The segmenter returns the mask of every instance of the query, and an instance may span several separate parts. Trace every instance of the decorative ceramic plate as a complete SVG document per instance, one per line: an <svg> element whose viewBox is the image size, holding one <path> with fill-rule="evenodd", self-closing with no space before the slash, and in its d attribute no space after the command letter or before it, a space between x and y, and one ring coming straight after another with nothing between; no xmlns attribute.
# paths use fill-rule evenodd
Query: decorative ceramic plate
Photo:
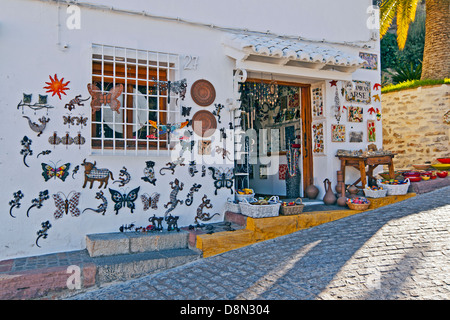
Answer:
<svg viewBox="0 0 450 320"><path fill-rule="evenodd" d="M430 168L430 165L428 164L413 164L412 166L417 170L425 170Z"/></svg>
<svg viewBox="0 0 450 320"><path fill-rule="evenodd" d="M214 87L209 81L202 79L198 80L192 84L191 89L191 95L194 102L200 106L207 106L211 105L214 101L216 96L216 93Z"/></svg>
<svg viewBox="0 0 450 320"><path fill-rule="evenodd" d="M210 111L204 110L202 110L195 113L192 119L192 127L194 132L198 135L202 137L208 137L214 134L216 127L217 129L217 123L216 118Z"/></svg>
<svg viewBox="0 0 450 320"><path fill-rule="evenodd" d="M450 168L450 164L432 164L434 165L430 165L434 168L440 170L449 170Z"/></svg>

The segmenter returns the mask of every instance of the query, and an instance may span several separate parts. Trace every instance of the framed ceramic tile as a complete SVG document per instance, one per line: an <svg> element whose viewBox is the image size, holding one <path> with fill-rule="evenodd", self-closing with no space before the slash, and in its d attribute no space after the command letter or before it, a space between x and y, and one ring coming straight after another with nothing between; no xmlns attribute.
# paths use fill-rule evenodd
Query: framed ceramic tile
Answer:
<svg viewBox="0 0 450 320"><path fill-rule="evenodd" d="M325 153L324 136L324 121L319 121L321 122L316 122L312 124L313 148L313 153L317 155L323 154Z"/></svg>
<svg viewBox="0 0 450 320"><path fill-rule="evenodd" d="M332 142L345 142L346 140L346 130L345 125L333 124L331 126L331 130Z"/></svg>
<svg viewBox="0 0 450 320"><path fill-rule="evenodd" d="M360 58L361 58L367 62L361 69L376 70L378 69L378 58L377 54L361 52L359 54Z"/></svg>
<svg viewBox="0 0 450 320"><path fill-rule="evenodd" d="M325 116L324 113L324 103L323 90L322 86L317 86L319 87L313 87L312 90L312 116L315 118L320 118Z"/></svg>
<svg viewBox="0 0 450 320"><path fill-rule="evenodd" d="M356 122L360 123L363 122L363 109L362 107L354 106L349 106L348 109L348 121L351 122Z"/></svg>
<svg viewBox="0 0 450 320"><path fill-rule="evenodd" d="M375 121L373 120L368 120L367 123L367 136L368 142L375 142L376 140L376 132Z"/></svg>
<svg viewBox="0 0 450 320"><path fill-rule="evenodd" d="M354 90L350 91L345 90L345 97L346 101L358 103L370 104L372 99L371 96L371 89L372 89L370 81L363 81L353 80L354 86Z"/></svg>
<svg viewBox="0 0 450 320"><path fill-rule="evenodd" d="M349 133L349 142L352 143L356 143L363 142L363 131L352 131L350 132Z"/></svg>

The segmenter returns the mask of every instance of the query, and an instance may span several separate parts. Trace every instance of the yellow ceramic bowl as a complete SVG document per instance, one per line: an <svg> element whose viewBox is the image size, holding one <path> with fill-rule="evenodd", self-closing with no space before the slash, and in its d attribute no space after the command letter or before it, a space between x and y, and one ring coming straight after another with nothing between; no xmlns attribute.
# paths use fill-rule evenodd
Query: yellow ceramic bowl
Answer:
<svg viewBox="0 0 450 320"><path fill-rule="evenodd" d="M434 165L430 165L434 168L440 170L449 170L450 168L450 164L432 164Z"/></svg>
<svg viewBox="0 0 450 320"><path fill-rule="evenodd" d="M430 179L430 176L427 176L423 175L421 176L422 180L426 180L425 181Z"/></svg>

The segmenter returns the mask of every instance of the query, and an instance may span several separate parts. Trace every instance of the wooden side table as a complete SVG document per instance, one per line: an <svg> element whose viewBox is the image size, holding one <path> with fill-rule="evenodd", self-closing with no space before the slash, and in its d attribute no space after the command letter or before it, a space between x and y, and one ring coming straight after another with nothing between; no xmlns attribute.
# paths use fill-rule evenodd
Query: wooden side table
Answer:
<svg viewBox="0 0 450 320"><path fill-rule="evenodd" d="M344 185L345 183L345 166L351 166L355 168L360 171L360 178L351 185L355 185L361 181L362 189L364 189L366 184L366 177L373 178L373 172L375 168L379 165L388 165L389 171L389 176L391 180L395 178L393 159L395 153L390 155L370 156L337 156L341 162L341 169L344 179ZM366 171L366 166L368 166L367 174Z"/></svg>

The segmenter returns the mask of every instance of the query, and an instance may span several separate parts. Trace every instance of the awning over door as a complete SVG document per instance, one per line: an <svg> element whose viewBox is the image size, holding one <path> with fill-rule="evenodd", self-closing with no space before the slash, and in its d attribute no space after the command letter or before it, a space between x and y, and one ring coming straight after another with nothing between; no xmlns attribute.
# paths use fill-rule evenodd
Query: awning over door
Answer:
<svg viewBox="0 0 450 320"><path fill-rule="evenodd" d="M333 44L321 43L319 44L305 41L279 38L279 37L229 33L224 36L222 43L224 46L226 55L236 60L236 68L265 72L283 74L296 75L314 78L324 79L347 80L351 80L351 73L364 65L366 61L360 58L357 54L344 52L336 48Z"/></svg>

